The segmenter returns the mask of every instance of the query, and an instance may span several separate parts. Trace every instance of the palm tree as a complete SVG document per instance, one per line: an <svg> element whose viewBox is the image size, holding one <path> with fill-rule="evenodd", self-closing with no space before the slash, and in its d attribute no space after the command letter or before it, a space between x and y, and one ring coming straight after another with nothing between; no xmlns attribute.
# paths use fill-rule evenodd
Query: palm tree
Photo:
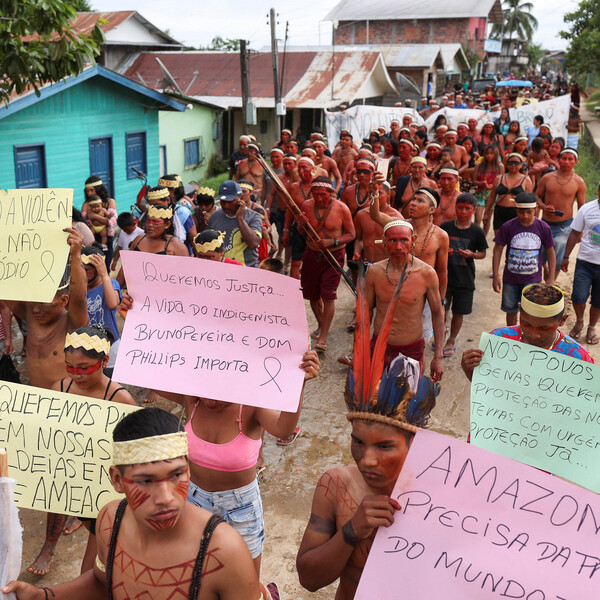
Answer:
<svg viewBox="0 0 600 600"><path fill-rule="evenodd" d="M513 39L513 33L515 37L524 41L531 42L534 32L538 26L538 21L531 13L534 7L531 2L523 2L520 0L503 0L503 24L494 24L491 35L495 38L505 38L508 33L508 39Z"/></svg>

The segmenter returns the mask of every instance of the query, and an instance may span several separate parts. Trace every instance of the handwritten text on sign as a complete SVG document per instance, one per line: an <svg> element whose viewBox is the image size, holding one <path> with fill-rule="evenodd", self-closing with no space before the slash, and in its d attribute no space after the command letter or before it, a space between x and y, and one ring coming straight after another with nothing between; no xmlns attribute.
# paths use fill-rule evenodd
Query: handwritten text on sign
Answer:
<svg viewBox="0 0 600 600"><path fill-rule="evenodd" d="M87 517L96 517L100 508L119 496L113 489L108 473L112 460L112 431L123 416L137 409L136 407L13 383L0 382L0 446L7 449L10 476L17 481L15 499L17 506L43 511Z"/></svg>
<svg viewBox="0 0 600 600"><path fill-rule="evenodd" d="M600 472L598 465L600 458L600 367L569 356L549 351L506 338L485 334L481 336L480 347L484 352L481 364L474 371L471 389L471 443L481 447L561 476L600 493Z"/></svg>
<svg viewBox="0 0 600 600"><path fill-rule="evenodd" d="M17 190L0 191L0 298L6 300L52 302L66 267L69 249L66 240L68 234L62 230L67 227L71 228L73 189L23 189Z"/></svg>
<svg viewBox="0 0 600 600"><path fill-rule="evenodd" d="M600 499L595 494L532 468L440 434L422 430L417 433L392 495L401 506L391 527L379 527L359 584L356 600L392 598L463 600L467 599L488 600L517 599L528 600L579 600L597 598L600 587Z"/></svg>
<svg viewBox="0 0 600 600"><path fill-rule="evenodd" d="M153 255L147 253L125 252L121 254L130 295L134 298L134 307L127 315L114 375L116 380L155 389L293 412L297 409L304 374L298 367L307 348L307 324L304 304L297 280L267 271L194 258Z"/></svg>

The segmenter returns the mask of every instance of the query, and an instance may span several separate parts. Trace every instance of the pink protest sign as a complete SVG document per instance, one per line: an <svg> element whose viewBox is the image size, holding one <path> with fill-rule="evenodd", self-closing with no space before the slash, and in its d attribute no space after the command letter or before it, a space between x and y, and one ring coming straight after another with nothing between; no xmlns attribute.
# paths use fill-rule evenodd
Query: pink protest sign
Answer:
<svg viewBox="0 0 600 600"><path fill-rule="evenodd" d="M378 530L357 590L356 600L388 600L392 598L462 600L468 599L487 600L513 599L546 600L580 600L597 598L600 591L600 502L598 495L533 468L454 439L429 431L418 431L393 493L402 507L396 514L394 525Z"/></svg>
<svg viewBox="0 0 600 600"><path fill-rule="evenodd" d="M298 280L263 270L200 259L124 251L121 255L129 293L134 300L133 308L127 315L114 373L114 380L148 388L293 412L297 410L304 374L299 368L303 353L308 349L308 330L305 308Z"/></svg>

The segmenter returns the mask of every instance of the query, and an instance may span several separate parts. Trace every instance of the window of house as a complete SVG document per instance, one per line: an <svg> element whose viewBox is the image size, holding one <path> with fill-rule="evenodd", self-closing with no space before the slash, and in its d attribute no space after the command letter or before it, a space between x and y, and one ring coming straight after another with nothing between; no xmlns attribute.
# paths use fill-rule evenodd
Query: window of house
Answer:
<svg viewBox="0 0 600 600"><path fill-rule="evenodd" d="M146 131L141 132L126 133L126 157L127 179L134 179L137 175L133 168L146 174L147 172L146 149Z"/></svg>
<svg viewBox="0 0 600 600"><path fill-rule="evenodd" d="M184 156L185 154L184 166L187 168L192 168L198 166L200 162L200 138L194 138L192 139L184 140Z"/></svg>

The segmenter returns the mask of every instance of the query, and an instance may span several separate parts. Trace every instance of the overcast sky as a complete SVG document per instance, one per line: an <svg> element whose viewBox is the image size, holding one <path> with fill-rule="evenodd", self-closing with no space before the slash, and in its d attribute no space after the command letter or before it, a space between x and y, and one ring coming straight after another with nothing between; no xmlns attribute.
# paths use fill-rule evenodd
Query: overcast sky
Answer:
<svg viewBox="0 0 600 600"><path fill-rule="evenodd" d="M251 47L257 49L270 44L270 31L266 16L271 7L275 7L278 14L277 38L284 40L286 21L289 22L288 45L306 45L329 44L331 40L331 23L321 21L339 0L224 0L213 2L206 0L177 0L170 2L162 0L89 0L92 7L99 11L136 10L156 26L163 30L168 29L172 37L185 44L194 46L207 45L217 35L226 38L244 38L250 41ZM575 0L531 0L534 6L533 13L540 23L533 40L546 49L565 49L566 42L558 37L558 33L564 26L563 17L565 12L574 11L579 3Z"/></svg>

